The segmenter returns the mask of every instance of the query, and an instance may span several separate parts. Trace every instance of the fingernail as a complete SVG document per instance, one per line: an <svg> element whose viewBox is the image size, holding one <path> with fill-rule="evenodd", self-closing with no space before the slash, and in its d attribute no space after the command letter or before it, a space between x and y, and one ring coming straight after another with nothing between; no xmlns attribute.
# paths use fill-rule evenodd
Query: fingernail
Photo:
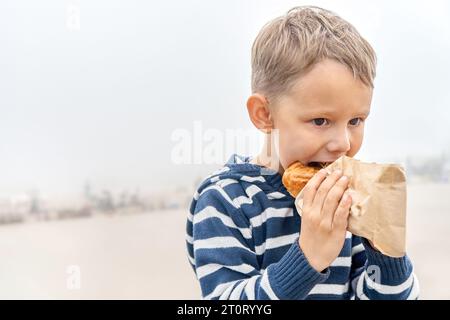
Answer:
<svg viewBox="0 0 450 320"><path fill-rule="evenodd" d="M339 179L342 181L346 181L348 179L347 176L343 176Z"/></svg>
<svg viewBox="0 0 450 320"><path fill-rule="evenodd" d="M341 175L342 173L342 171L338 169L334 171L336 174Z"/></svg>
<svg viewBox="0 0 450 320"><path fill-rule="evenodd" d="M349 203L350 203L352 199L351 198L351 197L347 192L344 196L344 202L348 204Z"/></svg>

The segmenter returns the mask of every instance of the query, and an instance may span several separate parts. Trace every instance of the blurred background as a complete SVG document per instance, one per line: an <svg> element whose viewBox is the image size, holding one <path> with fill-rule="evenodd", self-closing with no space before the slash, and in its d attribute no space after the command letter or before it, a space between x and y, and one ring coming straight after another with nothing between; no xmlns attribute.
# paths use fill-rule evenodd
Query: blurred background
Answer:
<svg viewBox="0 0 450 320"><path fill-rule="evenodd" d="M200 299L200 292L185 250L185 224L189 203L196 185L208 174L219 167L234 152L250 155L259 151L261 138L248 119L245 104L250 91L250 52L252 43L263 24L298 5L313 4L332 10L351 22L372 45L379 56L371 114L366 123L365 141L357 158L366 161L393 162L405 165L408 178L408 213L407 248L420 281L422 299L450 299L450 278L444 275L450 268L450 143L450 62L447 57L450 49L450 4L445 1L281 1L244 0L210 1L205 0L144 2L135 0L40 0L4 0L0 5L0 298L77 299Z"/></svg>

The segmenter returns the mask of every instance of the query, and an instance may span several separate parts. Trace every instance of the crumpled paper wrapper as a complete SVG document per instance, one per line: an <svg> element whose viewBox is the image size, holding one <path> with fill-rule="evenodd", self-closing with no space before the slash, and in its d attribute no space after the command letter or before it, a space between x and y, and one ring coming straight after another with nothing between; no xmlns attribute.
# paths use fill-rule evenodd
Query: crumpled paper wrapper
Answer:
<svg viewBox="0 0 450 320"><path fill-rule="evenodd" d="M353 198L349 216L348 231L355 235L363 237L371 241L375 248L384 254L393 257L401 257L405 255L406 224L406 202L407 198L405 169L401 166L396 164L388 164L366 163L349 157L343 156L325 168L330 173L339 168L349 179L348 190ZM295 204L301 216L303 201L303 189L296 198Z"/></svg>

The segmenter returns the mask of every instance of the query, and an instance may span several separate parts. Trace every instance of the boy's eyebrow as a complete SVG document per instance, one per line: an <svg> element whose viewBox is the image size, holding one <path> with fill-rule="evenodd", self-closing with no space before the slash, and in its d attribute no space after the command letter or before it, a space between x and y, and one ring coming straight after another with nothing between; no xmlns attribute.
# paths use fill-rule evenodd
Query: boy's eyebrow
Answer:
<svg viewBox="0 0 450 320"><path fill-rule="evenodd" d="M363 111L363 112L357 114L363 116L368 117L370 113L370 109L366 110Z"/></svg>
<svg viewBox="0 0 450 320"><path fill-rule="evenodd" d="M338 114L339 113L334 110L309 110L305 112L306 114L311 115L317 116L318 115L329 116L333 116ZM370 113L370 109L368 109L354 114L358 116L368 117Z"/></svg>
<svg viewBox="0 0 450 320"><path fill-rule="evenodd" d="M364 110L364 111L356 113L357 116L362 116L366 117L370 114L370 110Z"/></svg>

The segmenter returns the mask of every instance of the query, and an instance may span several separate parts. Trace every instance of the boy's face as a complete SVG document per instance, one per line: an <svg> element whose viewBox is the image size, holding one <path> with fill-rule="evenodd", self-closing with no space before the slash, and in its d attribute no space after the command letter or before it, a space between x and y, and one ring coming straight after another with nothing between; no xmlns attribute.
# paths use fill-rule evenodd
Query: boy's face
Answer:
<svg viewBox="0 0 450 320"><path fill-rule="evenodd" d="M279 151L280 163L285 170L292 162L299 161L305 164L312 162L331 162L343 155L353 157L359 150L363 141L364 127L364 121L369 114L372 95L372 89L359 80L354 78L352 72L345 66L333 60L324 60L316 65L296 82L289 93L281 97L276 106L271 108L274 128L279 130Z"/></svg>

